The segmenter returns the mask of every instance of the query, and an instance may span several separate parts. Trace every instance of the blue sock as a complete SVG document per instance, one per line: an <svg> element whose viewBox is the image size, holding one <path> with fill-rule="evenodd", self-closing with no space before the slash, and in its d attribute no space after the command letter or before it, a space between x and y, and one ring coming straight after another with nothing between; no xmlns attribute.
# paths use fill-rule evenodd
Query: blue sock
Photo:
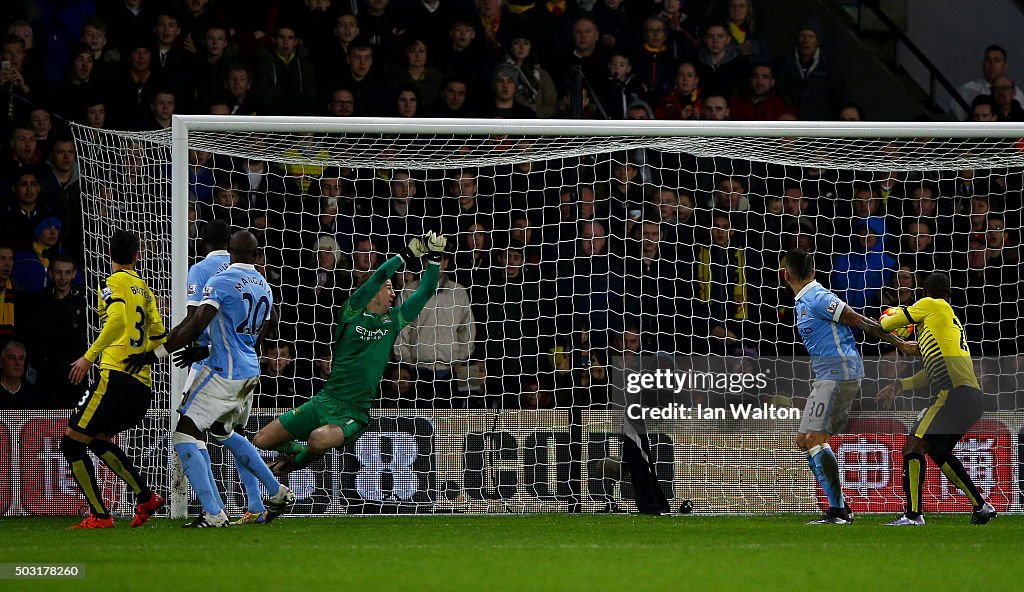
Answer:
<svg viewBox="0 0 1024 592"><path fill-rule="evenodd" d="M205 512L216 515L223 511L224 506L216 487L211 479L212 471L208 461L200 451L198 440L185 436L190 439L186 441L178 441L174 443L174 448L182 462L187 477L202 505ZM182 434L175 433L175 439L179 438Z"/></svg>
<svg viewBox="0 0 1024 592"><path fill-rule="evenodd" d="M199 448L199 452L202 456L207 469L209 482L212 486L212 490L218 495L218 499L220 499L218 486L217 485L217 481L212 468L212 461L207 447L205 445Z"/></svg>
<svg viewBox="0 0 1024 592"><path fill-rule="evenodd" d="M807 451L808 463L817 480L826 495L831 508L845 508L845 500L840 479L837 461L830 446L826 443Z"/></svg>
<svg viewBox="0 0 1024 592"><path fill-rule="evenodd" d="M246 470L257 480L262 483L270 496L275 495L280 488L280 483L266 464L253 444L239 433L233 433L222 442L230 449L235 458L237 468L241 477L242 470ZM259 499L258 487L254 484L252 491L255 491L255 495L249 495L250 489L249 484L245 485L251 512L253 496L259 501L260 508L264 507Z"/></svg>

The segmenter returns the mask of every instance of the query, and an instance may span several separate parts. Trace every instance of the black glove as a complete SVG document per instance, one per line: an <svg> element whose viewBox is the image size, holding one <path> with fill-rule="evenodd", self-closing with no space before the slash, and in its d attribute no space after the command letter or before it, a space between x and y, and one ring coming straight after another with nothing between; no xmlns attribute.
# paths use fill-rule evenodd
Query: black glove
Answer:
<svg viewBox="0 0 1024 592"><path fill-rule="evenodd" d="M428 250L423 237L414 237L409 240L407 245L402 252L402 256L406 264L419 259L427 254Z"/></svg>
<svg viewBox="0 0 1024 592"><path fill-rule="evenodd" d="M194 345L186 347L174 352L172 355L174 365L180 368L187 368L194 363L201 361L209 357L210 353L210 346Z"/></svg>
<svg viewBox="0 0 1024 592"><path fill-rule="evenodd" d="M150 365L158 361L156 354L152 351L130 354L126 359L125 366L125 372L129 374L137 374L146 366Z"/></svg>

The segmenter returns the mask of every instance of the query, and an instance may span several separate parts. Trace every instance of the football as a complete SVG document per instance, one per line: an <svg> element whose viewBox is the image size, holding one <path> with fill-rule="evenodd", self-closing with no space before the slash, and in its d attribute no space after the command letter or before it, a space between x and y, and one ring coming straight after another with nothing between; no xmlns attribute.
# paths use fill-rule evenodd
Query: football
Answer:
<svg viewBox="0 0 1024 592"><path fill-rule="evenodd" d="M891 331L890 333L902 339L907 339L913 336L914 330L914 325L910 324ZM896 316L896 315L903 316L902 311L896 307L890 307L883 311L880 318L880 322L889 317Z"/></svg>

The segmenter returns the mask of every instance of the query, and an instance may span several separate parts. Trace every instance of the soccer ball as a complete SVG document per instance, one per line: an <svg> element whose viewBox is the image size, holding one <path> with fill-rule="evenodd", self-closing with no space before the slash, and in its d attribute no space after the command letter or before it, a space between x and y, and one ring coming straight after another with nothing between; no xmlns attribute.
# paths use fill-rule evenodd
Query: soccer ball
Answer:
<svg viewBox="0 0 1024 592"><path fill-rule="evenodd" d="M904 339L910 338L914 332L914 325L910 324L896 329L890 332L897 337ZM889 317L898 315L902 317L904 312L896 307L891 307L884 310L881 315L880 322Z"/></svg>

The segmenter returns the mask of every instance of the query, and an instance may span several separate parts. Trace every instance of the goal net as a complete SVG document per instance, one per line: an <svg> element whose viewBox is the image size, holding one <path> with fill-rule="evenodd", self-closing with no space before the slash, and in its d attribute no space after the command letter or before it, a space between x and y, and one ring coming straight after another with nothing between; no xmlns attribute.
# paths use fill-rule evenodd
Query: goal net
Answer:
<svg viewBox="0 0 1024 592"><path fill-rule="evenodd" d="M1020 509L1016 471L1024 414L1020 388L1019 247L1024 160L1024 128L999 125L880 125L782 122L706 125L702 122L524 122L520 121L257 118L199 116L176 118L174 130L137 135L75 127L81 166L90 286L107 274L106 242L113 228L129 228L143 236L142 269L169 321L183 318L186 268L203 256L202 229L213 218L256 233L262 246L259 267L273 287L279 322L268 341L248 435L323 388L330 371L338 308L379 264L416 236L432 230L450 238L437 295L399 336L365 435L289 478L299 497L296 514L586 511L635 510L628 467L621 463L624 432L645 433L660 484L673 509L690 499L696 512L814 512L824 501L793 440L811 383L805 350L794 328L793 296L780 273L789 248L813 251L817 280L872 318L921 298L921 280L933 271L947 272L986 400L986 416L956 448L965 465L1000 512ZM916 417L932 402L928 390L902 394L893 411L879 409L874 395L893 378L913 375L921 364L858 334L866 372L847 432L832 439L849 501L857 512L901 510L901 448ZM146 424L124 436L126 448L154 482L179 494L173 512L197 511L182 480L174 478L169 435L183 379L164 364L156 369L156 400ZM925 509L964 512L970 505L937 469L927 474ZM229 456L210 446L229 512L243 512L246 503ZM400 305L417 286L423 266L412 261L392 278ZM630 367L671 382L629 383Z"/></svg>

